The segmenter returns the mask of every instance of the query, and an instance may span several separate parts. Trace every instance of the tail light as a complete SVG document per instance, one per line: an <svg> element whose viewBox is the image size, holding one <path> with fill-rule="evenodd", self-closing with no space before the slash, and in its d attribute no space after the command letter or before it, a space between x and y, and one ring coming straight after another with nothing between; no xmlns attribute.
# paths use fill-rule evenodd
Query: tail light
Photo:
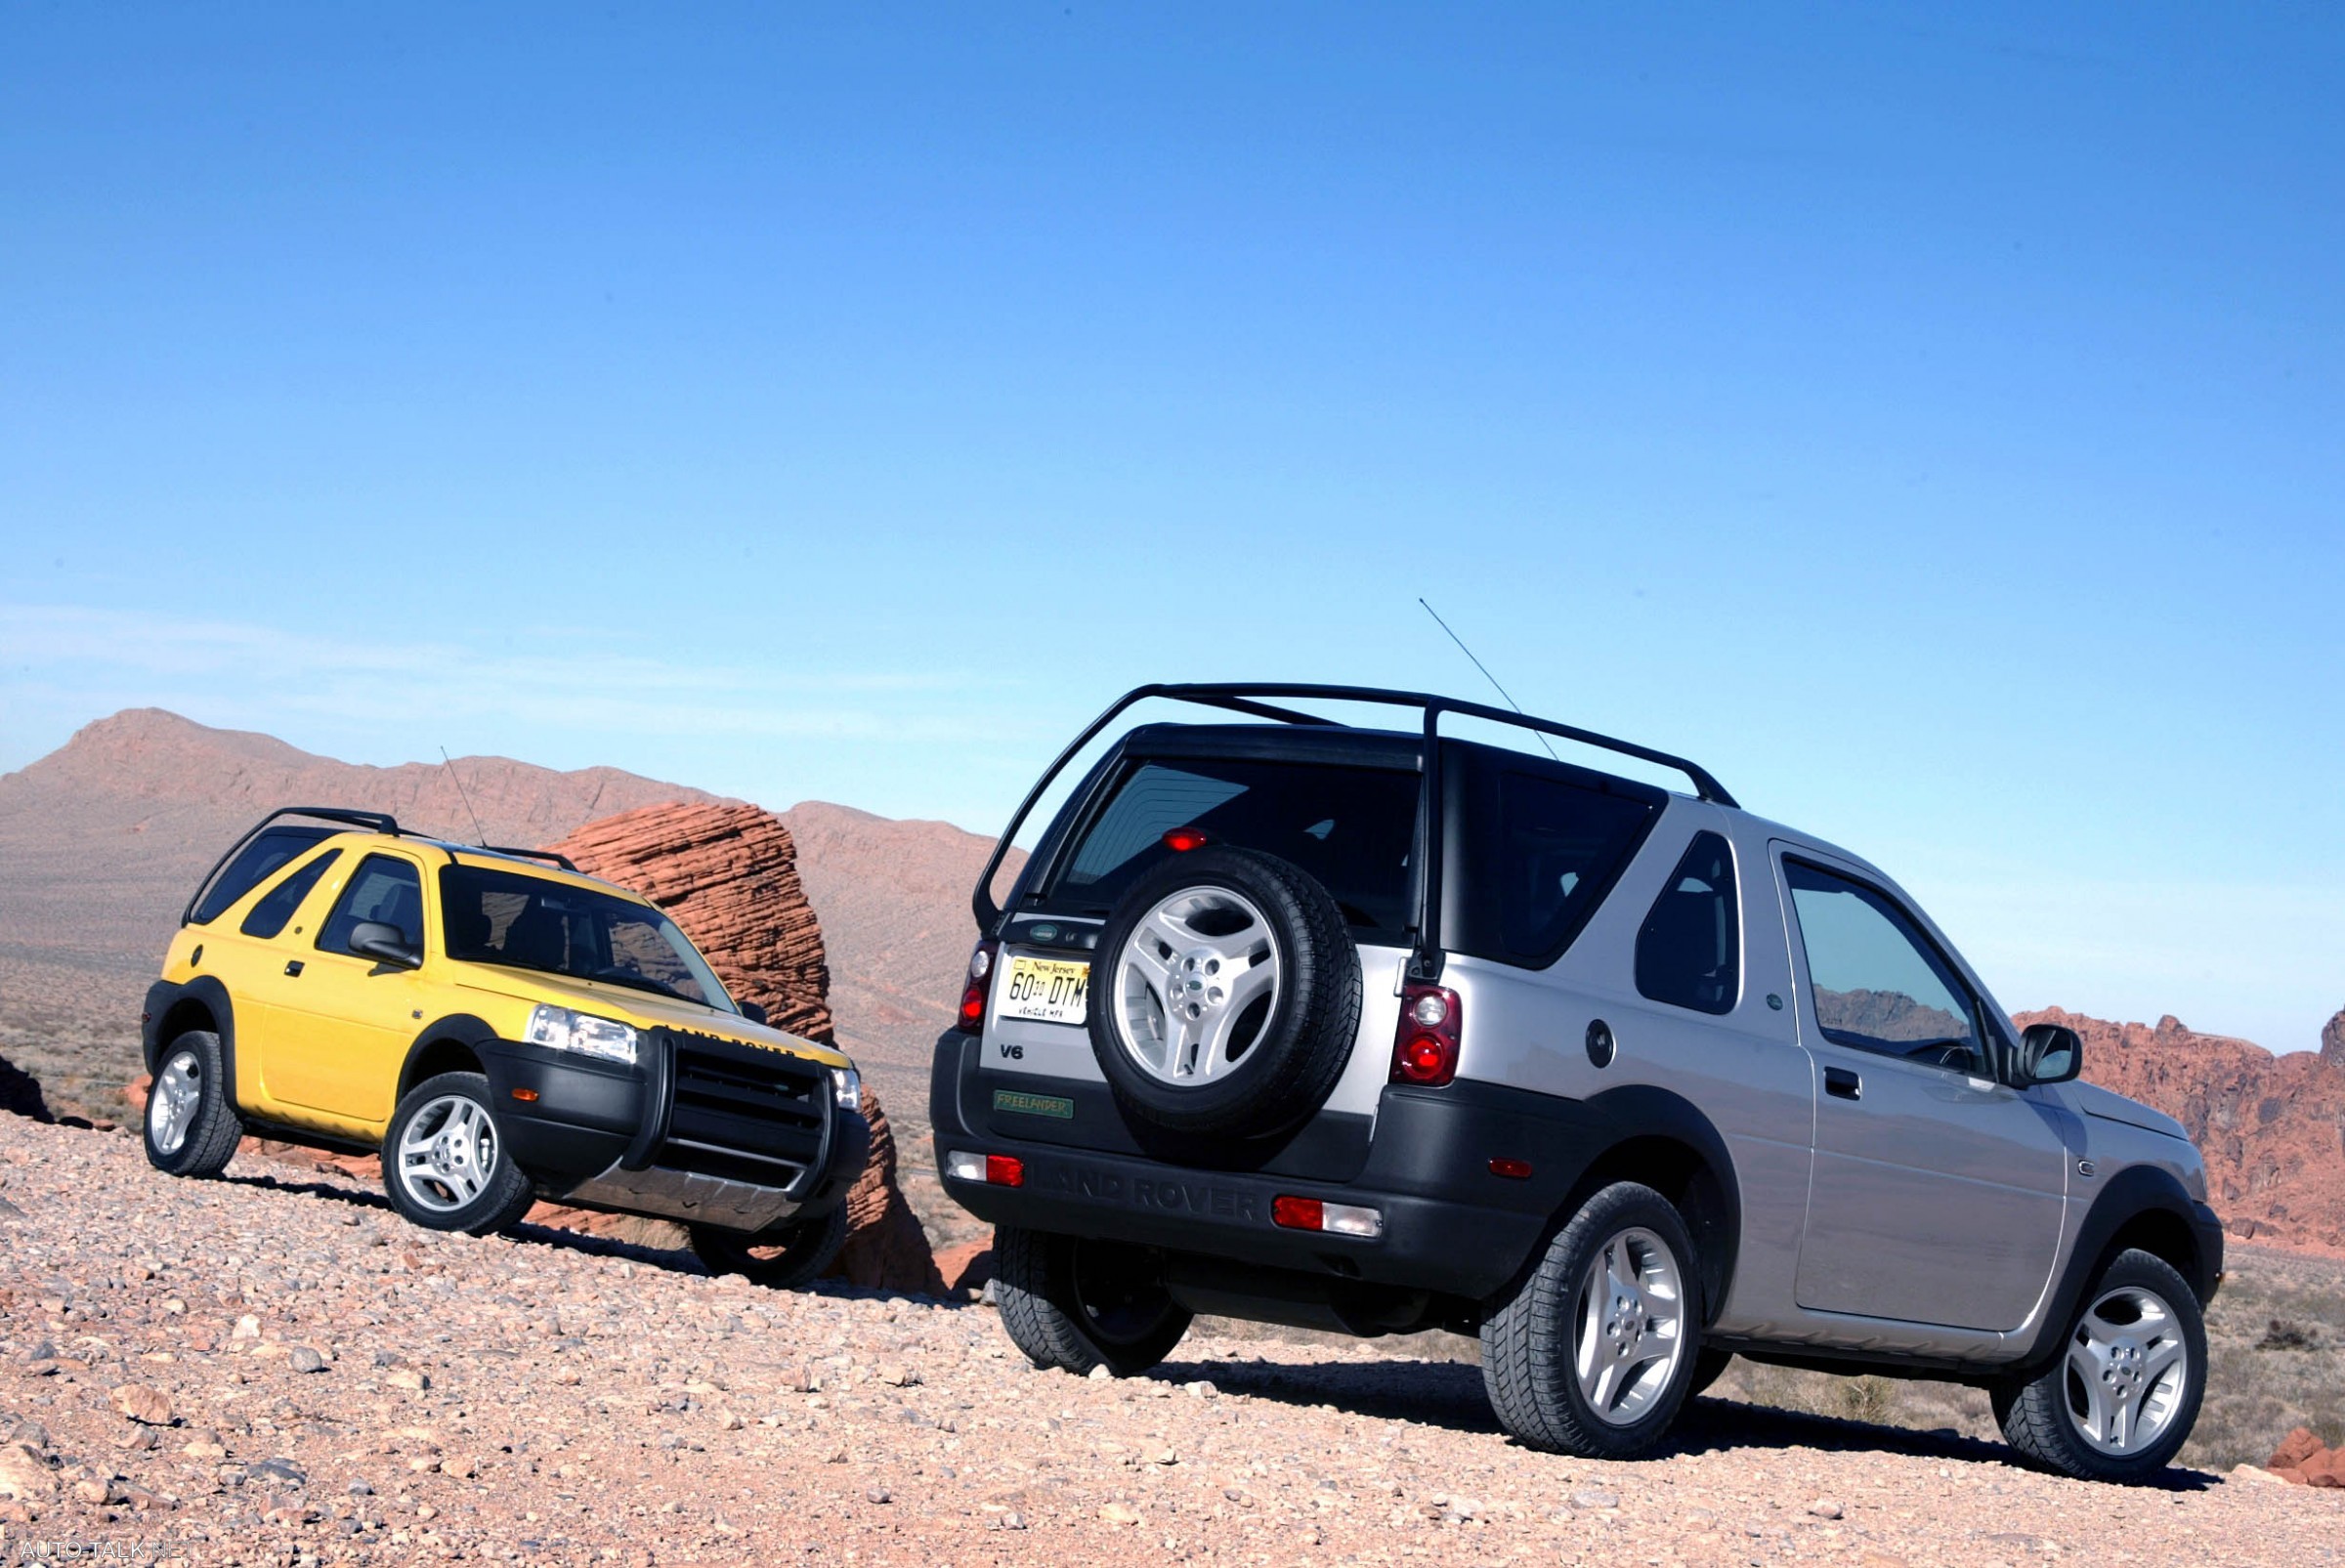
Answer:
<svg viewBox="0 0 2345 1568"><path fill-rule="evenodd" d="M979 942L974 948L968 965L963 993L958 1009L958 1028L967 1033L982 1033L985 1021L993 969L999 944L989 940Z"/></svg>
<svg viewBox="0 0 2345 1568"><path fill-rule="evenodd" d="M1462 1005L1456 992L1428 984L1411 982L1404 986L1390 1075L1391 1082L1425 1086L1441 1086L1453 1081L1458 1068L1462 1028Z"/></svg>

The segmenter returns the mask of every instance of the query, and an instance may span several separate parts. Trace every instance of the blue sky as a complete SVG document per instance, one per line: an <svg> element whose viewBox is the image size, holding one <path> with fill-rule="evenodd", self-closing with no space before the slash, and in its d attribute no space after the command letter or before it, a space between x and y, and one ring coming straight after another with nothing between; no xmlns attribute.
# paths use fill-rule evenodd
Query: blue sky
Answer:
<svg viewBox="0 0 2345 1568"><path fill-rule="evenodd" d="M366 762L493 751L564 767L605 762L783 805L810 796L993 830L1047 753L1115 691L1146 679L1267 677L1477 689L1479 679L1414 603L1429 597L1529 707L1699 756L1750 805L1879 860L1923 899L2013 1007L2052 1002L2305 1046L2345 997L2345 699L2337 614L2345 598L2345 16L2334 8L938 7L37 7L0 12L0 763L19 768L102 712L148 702Z"/></svg>

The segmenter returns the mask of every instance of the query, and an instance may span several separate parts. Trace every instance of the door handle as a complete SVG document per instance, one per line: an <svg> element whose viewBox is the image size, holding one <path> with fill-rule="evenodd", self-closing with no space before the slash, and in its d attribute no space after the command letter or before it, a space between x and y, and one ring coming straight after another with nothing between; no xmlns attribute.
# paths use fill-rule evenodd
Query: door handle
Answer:
<svg viewBox="0 0 2345 1568"><path fill-rule="evenodd" d="M1826 1094L1856 1102L1861 1096L1861 1081L1858 1073L1841 1068L1827 1067L1824 1071L1824 1084Z"/></svg>
<svg viewBox="0 0 2345 1568"><path fill-rule="evenodd" d="M297 977L302 974L304 966L303 960L293 959L286 962L283 971L284 976Z"/></svg>

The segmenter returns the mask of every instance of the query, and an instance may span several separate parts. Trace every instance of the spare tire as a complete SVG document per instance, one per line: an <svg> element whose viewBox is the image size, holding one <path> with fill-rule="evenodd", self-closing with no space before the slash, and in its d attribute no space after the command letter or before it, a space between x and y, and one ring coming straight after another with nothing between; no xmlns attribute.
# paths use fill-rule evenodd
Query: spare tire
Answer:
<svg viewBox="0 0 2345 1568"><path fill-rule="evenodd" d="M1258 1138L1291 1129L1314 1114L1332 1092L1351 1057L1363 1000L1359 959L1346 920L1327 890L1294 864L1257 851L1214 846L1175 855L1136 880L1115 907L1101 930L1087 1026L1096 1059L1126 1116L1135 1123L1176 1133Z"/></svg>

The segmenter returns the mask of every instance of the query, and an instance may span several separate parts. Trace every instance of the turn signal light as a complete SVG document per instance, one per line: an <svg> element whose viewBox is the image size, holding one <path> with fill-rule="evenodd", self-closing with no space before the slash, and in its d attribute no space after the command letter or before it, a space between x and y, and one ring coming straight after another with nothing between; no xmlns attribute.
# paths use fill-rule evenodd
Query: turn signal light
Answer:
<svg viewBox="0 0 2345 1568"><path fill-rule="evenodd" d="M1389 1081L1424 1086L1442 1086L1453 1081L1457 1072L1462 1033L1462 1004L1455 991L1413 981L1404 986Z"/></svg>
<svg viewBox="0 0 2345 1568"><path fill-rule="evenodd" d="M1169 848L1177 853L1185 853L1202 847L1209 842L1208 837L1201 829L1191 826L1171 828L1163 834L1161 841Z"/></svg>
<svg viewBox="0 0 2345 1568"><path fill-rule="evenodd" d="M993 969L998 944L990 940L978 943L972 953L967 969L963 993L958 1010L958 1029L969 1033L981 1033L984 1027Z"/></svg>
<svg viewBox="0 0 2345 1568"><path fill-rule="evenodd" d="M511 1089L511 1094L514 1099L526 1103L536 1102L540 1097L536 1089L520 1086L516 1086Z"/></svg>

